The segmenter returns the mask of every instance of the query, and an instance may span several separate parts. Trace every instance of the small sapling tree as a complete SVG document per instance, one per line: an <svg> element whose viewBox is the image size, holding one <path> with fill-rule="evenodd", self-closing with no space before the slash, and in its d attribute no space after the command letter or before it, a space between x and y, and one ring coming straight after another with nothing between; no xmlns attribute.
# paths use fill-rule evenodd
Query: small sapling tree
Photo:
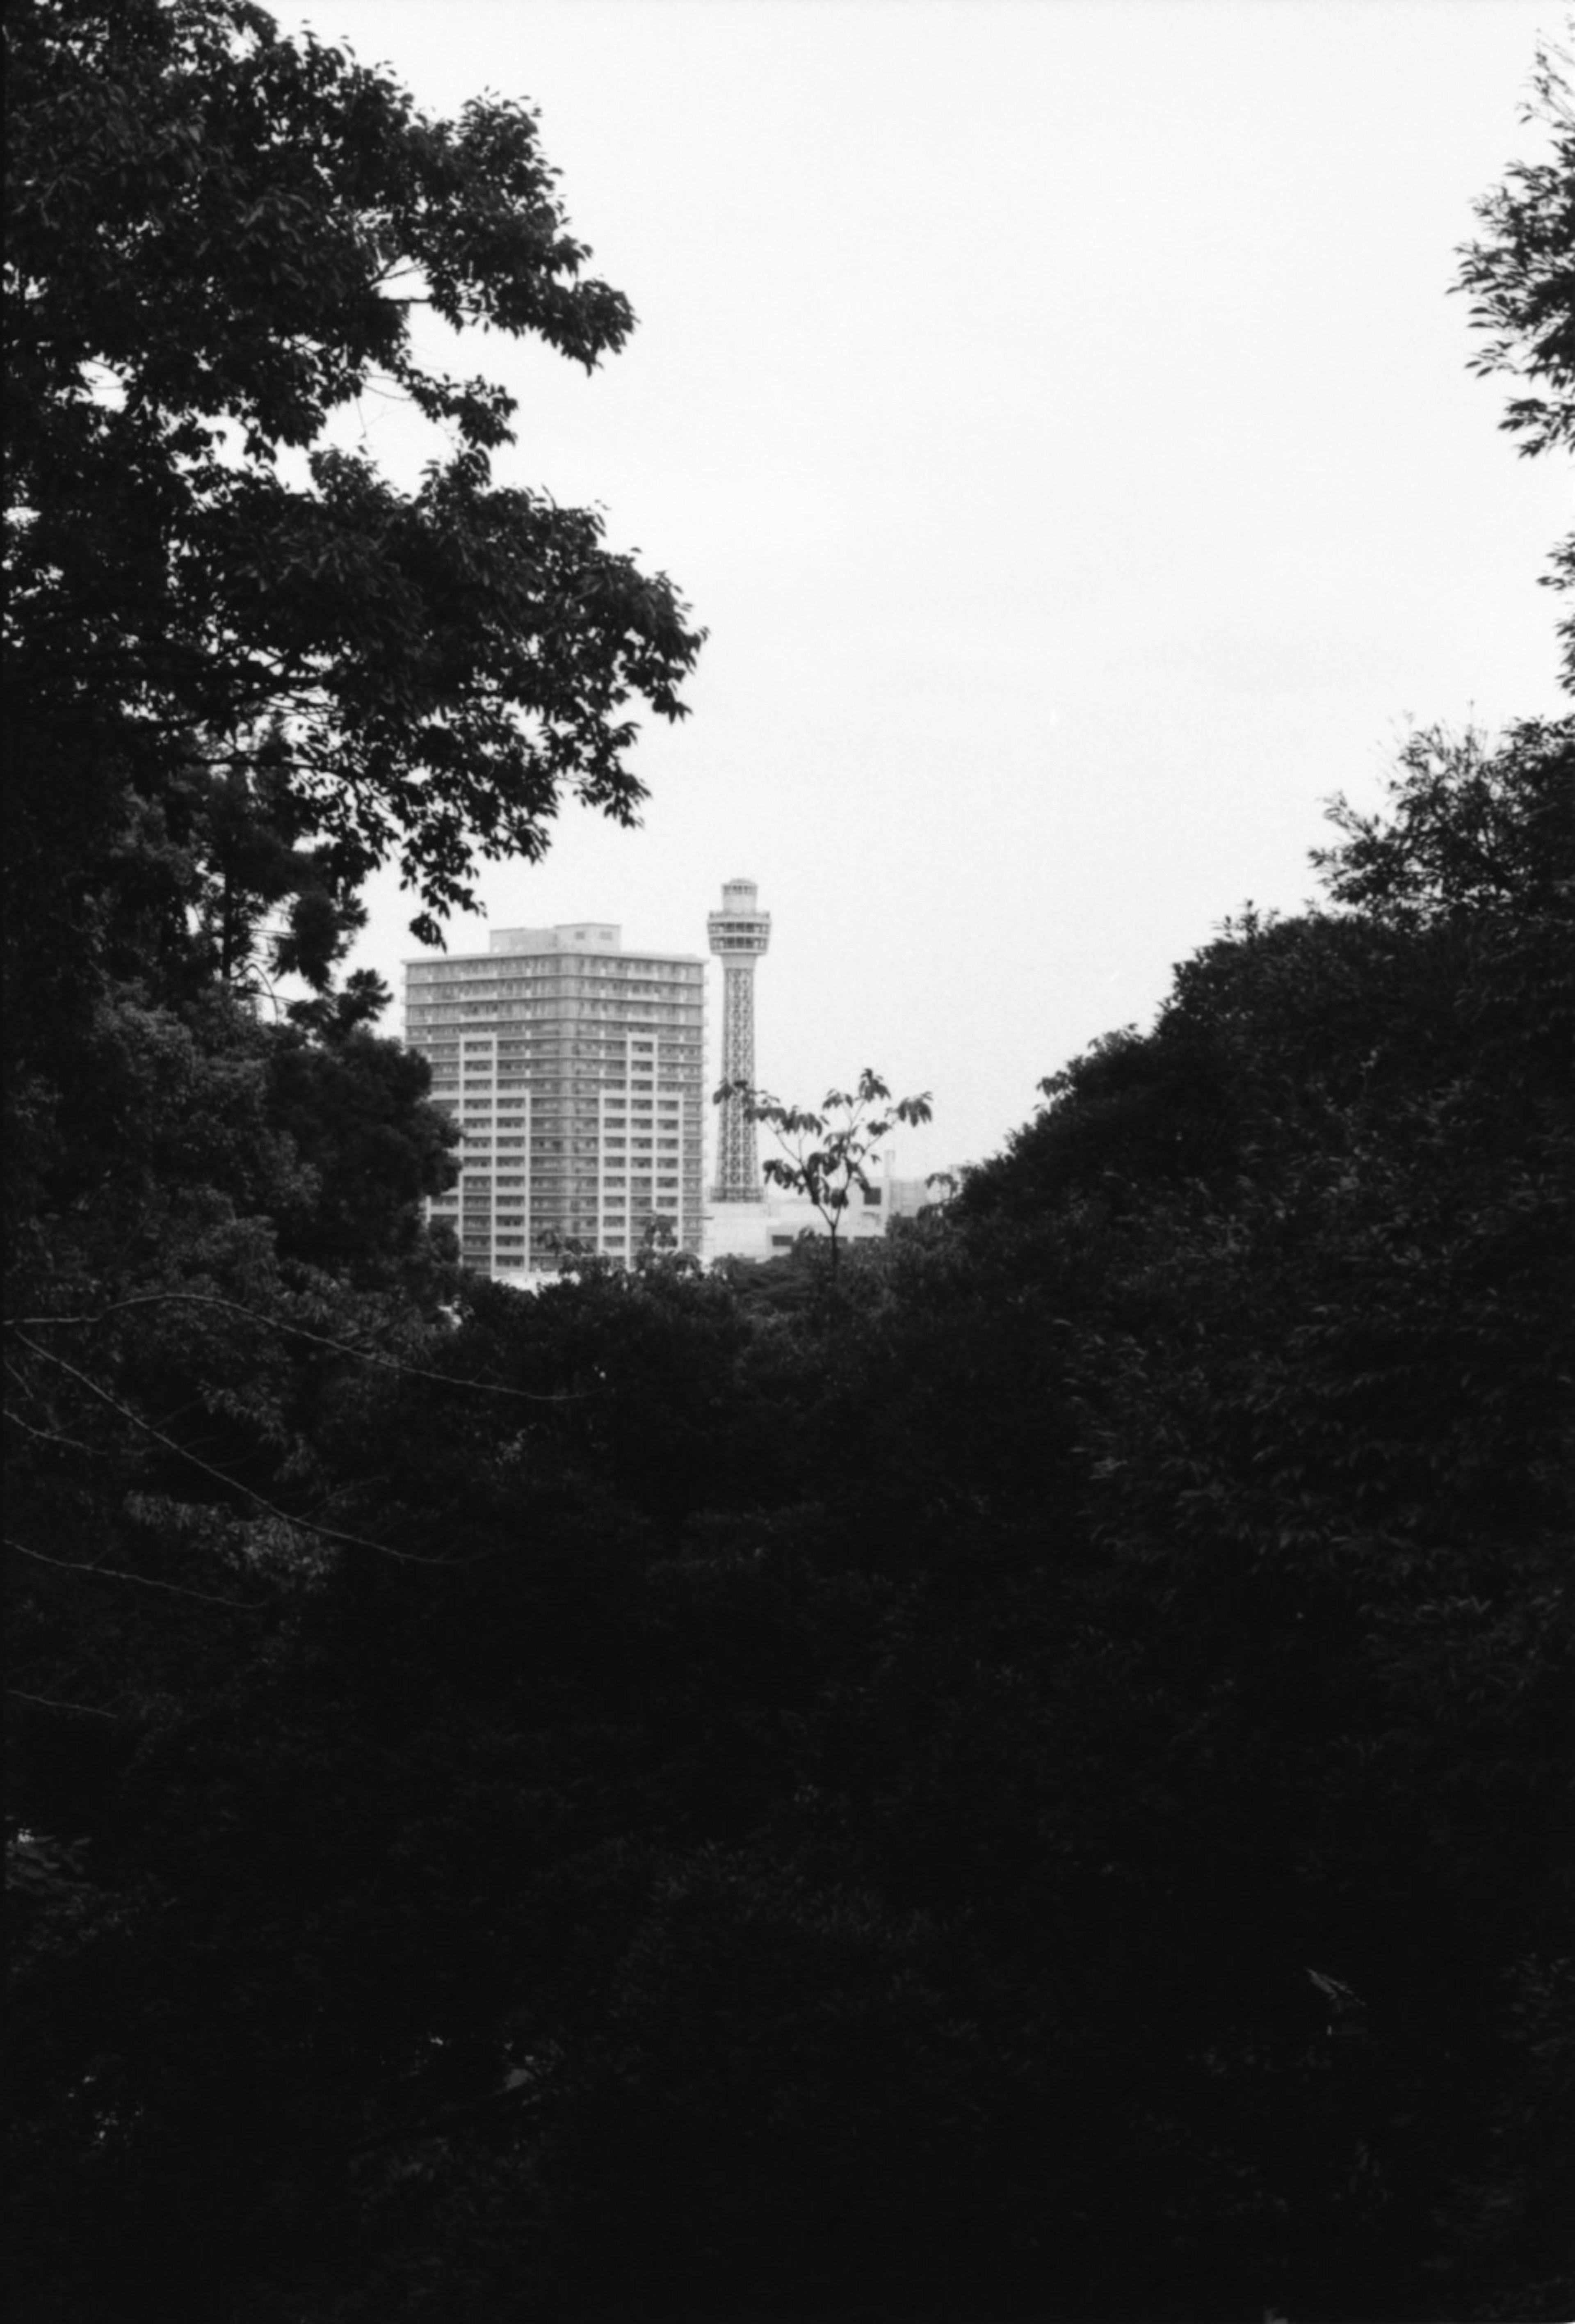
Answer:
<svg viewBox="0 0 1575 2324"><path fill-rule="evenodd" d="M714 1093L714 1103L740 1100L752 1120L770 1127L782 1151L762 1164L766 1179L788 1191L806 1197L826 1225L834 1276L839 1260L842 1223L855 1186L867 1194L872 1191L865 1166L898 1123L918 1125L932 1120L929 1093L892 1101L888 1085L872 1069L865 1068L853 1092L829 1090L818 1111L792 1107L741 1080L725 1082Z"/></svg>

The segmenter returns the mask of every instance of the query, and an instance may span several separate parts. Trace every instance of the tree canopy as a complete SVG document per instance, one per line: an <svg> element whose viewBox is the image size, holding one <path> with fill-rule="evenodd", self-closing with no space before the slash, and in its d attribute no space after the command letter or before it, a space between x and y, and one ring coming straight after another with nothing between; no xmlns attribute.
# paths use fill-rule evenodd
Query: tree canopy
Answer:
<svg viewBox="0 0 1575 2324"><path fill-rule="evenodd" d="M700 642L670 585L603 547L599 516L491 479L491 456L511 441L512 401L495 383L447 376L419 352L418 313L537 338L589 369L624 343L634 319L622 295L585 272L588 253L569 233L530 111L516 101L475 100L453 122L427 119L387 78L309 38L290 42L247 0L27 0L11 14L8 51L10 696L21 746L38 771L23 788L19 838L48 878L63 827L79 844L122 784L146 798L191 752L216 778L253 767L266 741L336 877L351 884L391 854L420 899L419 935L465 897L474 854L538 855L563 793L630 822L643 793L629 760L633 701L671 718ZM401 492L330 426L366 394L405 396L445 437L416 492Z"/></svg>
<svg viewBox="0 0 1575 2324"><path fill-rule="evenodd" d="M65 2287L85 2319L115 2314L130 2268L176 2317L231 2306L340 2324L428 2313L967 2318L1556 2319L1570 2305L1558 2108L1570 2053L1568 1967L1574 1127L1569 825L1546 811L1569 779L1575 737L1543 726L1416 753L1379 816L1340 814L1320 910L1230 926L1182 966L1155 1028L1105 1041L1047 1081L1042 1111L946 1207L849 1259L837 1302L781 1296L805 1256L709 1277L655 1251L631 1272L590 1259L533 1298L453 1272L425 1323L345 1193L380 1134L358 1030L345 1063L306 1032L279 1052L288 1142L255 1153L244 1115L209 1121L208 1184L249 1156L282 1241L313 1263L275 1290L239 1208L170 1212L150 1313L37 1313L14 1343L35 1430L69 1417L77 1443L32 1445L17 1537L61 1562L27 1569L20 1730L23 2122L12 2168L31 2297ZM300 1167L324 1172L319 1206L290 1207Z"/></svg>
<svg viewBox="0 0 1575 2324"><path fill-rule="evenodd" d="M1472 366L1482 374L1504 374L1523 388L1509 402L1501 425L1520 438L1521 452L1532 456L1575 448L1575 96L1568 55L1550 45L1538 51L1524 120L1549 134L1552 150L1537 160L1510 163L1503 182L1477 205L1483 234L1462 251L1459 287L1469 297L1472 324L1486 337ZM1575 533L1555 549L1551 583L1562 591L1575 586ZM1561 622L1566 683L1575 686L1575 617L1573 613Z"/></svg>

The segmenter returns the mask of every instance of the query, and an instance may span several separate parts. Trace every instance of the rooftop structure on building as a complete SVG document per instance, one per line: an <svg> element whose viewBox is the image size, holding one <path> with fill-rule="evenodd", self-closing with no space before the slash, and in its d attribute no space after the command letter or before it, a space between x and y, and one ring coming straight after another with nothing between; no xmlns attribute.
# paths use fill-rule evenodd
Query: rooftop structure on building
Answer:
<svg viewBox="0 0 1575 2324"><path fill-rule="evenodd" d="M465 1263L502 1279L522 1281L577 1251L631 1259L650 1240L698 1253L701 1246L705 1103L705 961L697 955L622 952L619 927L586 920L543 929L494 929L486 953L424 956L406 963L406 1039L433 1067L433 1094L462 1128L459 1185L430 1206L433 1217L454 1223Z"/></svg>
<svg viewBox="0 0 1575 2324"><path fill-rule="evenodd" d="M781 1258L806 1236L824 1240L829 1235L828 1222L807 1195L768 1185L758 1206L712 1207L707 1213L706 1258L727 1257L760 1260ZM844 1248L884 1239L895 1221L909 1221L945 1203L962 1181L961 1167L921 1178L896 1176L894 1150L888 1148L866 1160L867 1187L852 1186L838 1224L838 1236Z"/></svg>

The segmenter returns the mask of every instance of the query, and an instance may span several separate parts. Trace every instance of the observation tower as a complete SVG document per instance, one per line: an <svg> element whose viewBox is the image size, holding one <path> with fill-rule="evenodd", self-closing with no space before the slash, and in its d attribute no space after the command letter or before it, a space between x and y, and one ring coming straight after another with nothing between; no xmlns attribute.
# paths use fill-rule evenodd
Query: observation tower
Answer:
<svg viewBox="0 0 1575 2324"><path fill-rule="evenodd" d="M723 963L722 1076L724 1083L741 1082L755 1088L753 982L756 961L769 947L771 918L758 909L758 888L753 881L737 878L723 884L721 908L708 915L709 947ZM730 1097L720 1109L716 1178L712 1198L718 1203L761 1203L763 1196L759 1173L755 1125L740 1096Z"/></svg>

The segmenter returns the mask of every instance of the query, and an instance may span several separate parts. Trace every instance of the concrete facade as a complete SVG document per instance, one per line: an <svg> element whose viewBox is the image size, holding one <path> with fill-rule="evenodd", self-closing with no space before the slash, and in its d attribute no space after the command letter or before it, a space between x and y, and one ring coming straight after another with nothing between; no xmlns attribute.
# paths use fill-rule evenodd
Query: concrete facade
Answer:
<svg viewBox="0 0 1575 2324"><path fill-rule="evenodd" d="M495 929L486 953L423 956L405 964L406 1041L432 1065L434 1096L463 1130L462 1177L454 1193L431 1205L431 1215L455 1224L467 1265L514 1283L553 1271L570 1247L622 1259L634 1258L649 1234L697 1254L702 1247L705 1117L705 962L699 956L623 953L617 926L590 920L543 929Z"/></svg>

